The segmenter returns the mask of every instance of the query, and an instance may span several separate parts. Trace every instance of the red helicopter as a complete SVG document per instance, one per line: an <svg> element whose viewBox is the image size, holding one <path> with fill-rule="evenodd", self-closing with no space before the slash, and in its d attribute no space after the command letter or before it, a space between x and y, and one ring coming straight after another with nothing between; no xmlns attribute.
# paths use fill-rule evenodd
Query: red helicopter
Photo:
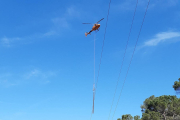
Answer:
<svg viewBox="0 0 180 120"><path fill-rule="evenodd" d="M86 38L89 33L90 35L92 31L94 31L98 30L99 31L100 24L98 24L100 21L104 19L103 17L102 19L98 21L98 22L94 24L91 30L91 31L85 33ZM82 23L85 24L93 24L91 23Z"/></svg>

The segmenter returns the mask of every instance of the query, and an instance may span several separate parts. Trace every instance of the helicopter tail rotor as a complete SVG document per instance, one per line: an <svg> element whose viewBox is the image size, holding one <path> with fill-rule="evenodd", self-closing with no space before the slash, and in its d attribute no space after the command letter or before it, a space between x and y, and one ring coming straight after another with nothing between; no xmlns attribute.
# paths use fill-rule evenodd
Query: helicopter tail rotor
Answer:
<svg viewBox="0 0 180 120"><path fill-rule="evenodd" d="M86 32L85 34L86 38L89 33L91 36L91 32Z"/></svg>

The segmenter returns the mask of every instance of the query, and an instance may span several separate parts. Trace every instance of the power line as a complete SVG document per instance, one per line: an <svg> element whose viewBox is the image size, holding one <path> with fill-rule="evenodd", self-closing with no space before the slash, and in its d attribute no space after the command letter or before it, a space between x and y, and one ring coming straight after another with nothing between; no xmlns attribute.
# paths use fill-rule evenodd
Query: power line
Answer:
<svg viewBox="0 0 180 120"><path fill-rule="evenodd" d="M101 64L102 56L104 45L105 38L107 26L109 14L110 8L111 0L110 0L108 10L107 19L106 23L104 36L102 48L100 60L98 72L96 84L95 83L96 87L95 87L97 90L97 85L99 76L100 68ZM90 120L91 120L92 116L92 112L91 115ZM94 98L96 93L95 91Z"/></svg>
<svg viewBox="0 0 180 120"><path fill-rule="evenodd" d="M119 96L118 101L116 105L114 113L112 119L113 120L113 118L117 108L121 94L126 80L129 70L132 60L134 54L138 41L142 28L145 18L148 8L150 0L148 2L148 3L144 16L140 29L136 43L134 49L130 62L128 68L125 78L121 91Z"/></svg>
<svg viewBox="0 0 180 120"><path fill-rule="evenodd" d="M96 84L96 89L97 87L97 85L99 76L100 68L102 57L103 50L104 46L105 37L106 33L107 25L109 13L110 8L111 0L110 0L109 5L108 11L106 24L105 29L104 37L103 42L101 54L99 67L98 72Z"/></svg>
<svg viewBox="0 0 180 120"><path fill-rule="evenodd" d="M108 120L109 120L112 108L114 101L114 100L116 93L119 81L122 68L124 61L125 56L128 44L131 32L131 31L133 24L136 11L138 3L138 0L137 0L136 5L134 12L134 13L131 26L130 29L128 38L125 50L122 62L120 69L120 74L119 72L118 80L116 85L115 92L113 98L113 99L110 110Z"/></svg>

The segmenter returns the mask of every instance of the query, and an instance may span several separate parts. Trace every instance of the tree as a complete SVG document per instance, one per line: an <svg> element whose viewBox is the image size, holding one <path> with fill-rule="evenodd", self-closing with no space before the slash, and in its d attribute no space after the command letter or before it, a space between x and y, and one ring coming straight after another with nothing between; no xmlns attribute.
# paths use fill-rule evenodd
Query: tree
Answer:
<svg viewBox="0 0 180 120"><path fill-rule="evenodd" d="M133 117L129 114L125 114L127 115L122 115L122 120L133 120Z"/></svg>
<svg viewBox="0 0 180 120"><path fill-rule="evenodd" d="M133 120L133 117L129 114L125 114L127 115L122 115L122 119L118 118L117 120Z"/></svg>
<svg viewBox="0 0 180 120"><path fill-rule="evenodd" d="M144 101L143 105L141 105L141 109L142 108L144 112L143 115L142 120L149 120L153 119L154 120L158 120L162 119L167 120L168 116L169 117L175 118L175 116L180 115L180 98L179 100L176 96L164 95L159 97L151 96Z"/></svg>
<svg viewBox="0 0 180 120"><path fill-rule="evenodd" d="M159 113L154 111L147 110L145 111L147 112L143 113L142 118L142 120L161 120L160 114Z"/></svg>
<svg viewBox="0 0 180 120"><path fill-rule="evenodd" d="M175 81L173 87L175 91L179 92L180 90L180 78L178 79L179 81Z"/></svg>
<svg viewBox="0 0 180 120"><path fill-rule="evenodd" d="M145 102L140 106L143 113L142 114L142 118L140 119L140 117L138 116L134 116L134 120L175 120L180 120L180 98L178 98L175 96L165 95L157 97L156 97L153 95L143 101ZM180 93L180 79L179 77L179 81L175 81L173 87L175 91ZM133 120L133 117L129 114L125 114L127 115L122 115L122 119L118 118L118 120Z"/></svg>
<svg viewBox="0 0 180 120"><path fill-rule="evenodd" d="M136 115L135 117L134 115L134 120L140 120L140 116Z"/></svg>

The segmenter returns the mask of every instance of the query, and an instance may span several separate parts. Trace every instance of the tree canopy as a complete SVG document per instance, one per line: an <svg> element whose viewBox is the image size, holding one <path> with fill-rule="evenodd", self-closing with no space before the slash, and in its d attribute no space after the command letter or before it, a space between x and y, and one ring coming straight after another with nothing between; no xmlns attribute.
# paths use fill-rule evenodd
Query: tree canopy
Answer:
<svg viewBox="0 0 180 120"><path fill-rule="evenodd" d="M122 115L122 119L118 118L117 120L133 120L133 117L129 114L125 114L127 115Z"/></svg>
<svg viewBox="0 0 180 120"><path fill-rule="evenodd" d="M140 116L136 115L135 117L134 115L134 120L176 120L180 120L180 98L176 98L178 97L174 95L164 95L157 97L156 97L153 95L143 101L145 102L140 106L141 108L142 114L142 118L140 119ZM129 114L125 114L127 115L122 115L122 119L120 118L116 119L119 120L133 120L133 117ZM175 91L180 91L180 79L179 77L179 81L175 81L173 87Z"/></svg>
<svg viewBox="0 0 180 120"><path fill-rule="evenodd" d="M152 120L150 119L156 120L163 119L167 120L168 117L171 117L175 119L176 116L177 118L177 115L180 115L180 98L179 100L176 96L164 95L159 97L151 96L144 101L143 105L141 105L141 107L143 111L144 112L142 116L142 120Z"/></svg>
<svg viewBox="0 0 180 120"><path fill-rule="evenodd" d="M178 79L179 81L175 81L173 86L174 90L178 92L179 94L180 92L180 78Z"/></svg>

